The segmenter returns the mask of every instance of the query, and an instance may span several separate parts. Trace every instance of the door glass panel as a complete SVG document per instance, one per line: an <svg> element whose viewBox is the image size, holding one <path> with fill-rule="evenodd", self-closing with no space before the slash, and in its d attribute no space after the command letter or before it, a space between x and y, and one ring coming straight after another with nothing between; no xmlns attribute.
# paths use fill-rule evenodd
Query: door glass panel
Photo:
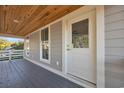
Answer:
<svg viewBox="0 0 124 93"><path fill-rule="evenodd" d="M48 46L48 42L46 42L42 44L42 57L43 59L47 59L48 61L49 55L49 51L48 53L49 49Z"/></svg>
<svg viewBox="0 0 124 93"><path fill-rule="evenodd" d="M89 42L88 29L89 21L90 20L87 19L83 20L79 22L73 23L72 26L72 40L73 48L89 48Z"/></svg>
<svg viewBox="0 0 124 93"><path fill-rule="evenodd" d="M46 28L41 31L41 35L42 47L42 57L43 59L47 59L48 61L49 57L49 41L48 37L49 33L48 28Z"/></svg>

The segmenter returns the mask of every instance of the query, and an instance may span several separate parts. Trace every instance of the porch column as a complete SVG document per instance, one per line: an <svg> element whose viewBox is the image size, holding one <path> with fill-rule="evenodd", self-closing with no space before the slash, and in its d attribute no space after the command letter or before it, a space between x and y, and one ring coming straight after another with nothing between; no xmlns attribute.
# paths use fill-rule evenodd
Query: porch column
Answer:
<svg viewBox="0 0 124 93"><path fill-rule="evenodd" d="M105 86L105 43L104 28L104 6L96 6L96 23L97 21L96 25L97 37L97 87L102 88L106 87Z"/></svg>

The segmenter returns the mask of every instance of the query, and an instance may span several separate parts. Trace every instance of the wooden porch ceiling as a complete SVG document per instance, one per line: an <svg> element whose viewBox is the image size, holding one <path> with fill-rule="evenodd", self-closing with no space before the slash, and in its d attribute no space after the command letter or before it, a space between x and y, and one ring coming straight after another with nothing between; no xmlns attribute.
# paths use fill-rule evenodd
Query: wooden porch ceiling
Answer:
<svg viewBox="0 0 124 93"><path fill-rule="evenodd" d="M0 34L5 34L20 36L24 36L44 26L61 17L81 7L81 5L74 5L76 6L72 5L15 5L17 6L13 5L0 5Z"/></svg>

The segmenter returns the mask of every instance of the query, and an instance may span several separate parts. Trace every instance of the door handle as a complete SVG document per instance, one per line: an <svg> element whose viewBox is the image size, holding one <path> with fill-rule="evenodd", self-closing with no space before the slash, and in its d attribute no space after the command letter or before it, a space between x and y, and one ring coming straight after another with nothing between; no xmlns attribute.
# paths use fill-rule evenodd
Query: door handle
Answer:
<svg viewBox="0 0 124 93"><path fill-rule="evenodd" d="M70 51L72 49L67 48L67 51Z"/></svg>

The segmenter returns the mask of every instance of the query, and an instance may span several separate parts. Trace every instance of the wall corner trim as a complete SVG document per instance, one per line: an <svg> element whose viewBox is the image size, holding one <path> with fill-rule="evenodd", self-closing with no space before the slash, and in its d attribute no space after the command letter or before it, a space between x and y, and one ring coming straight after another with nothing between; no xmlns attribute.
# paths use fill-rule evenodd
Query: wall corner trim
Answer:
<svg viewBox="0 0 124 93"><path fill-rule="evenodd" d="M105 39L104 32L105 34L104 27L104 6L102 5L98 6L96 6L96 24L97 38L97 87L102 88L106 87L105 86Z"/></svg>

